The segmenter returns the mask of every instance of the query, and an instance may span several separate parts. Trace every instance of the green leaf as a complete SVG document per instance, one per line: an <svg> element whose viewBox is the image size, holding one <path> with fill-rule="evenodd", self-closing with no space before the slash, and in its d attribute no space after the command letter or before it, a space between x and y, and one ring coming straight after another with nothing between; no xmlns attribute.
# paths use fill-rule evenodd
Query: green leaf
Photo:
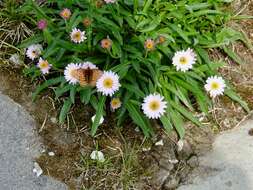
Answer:
<svg viewBox="0 0 253 190"><path fill-rule="evenodd" d="M130 91L134 93L138 96L140 97L144 97L145 95L137 86L128 84L122 84L123 87Z"/></svg>
<svg viewBox="0 0 253 190"><path fill-rule="evenodd" d="M133 119L134 123L138 125L142 130L145 136L146 137L150 137L151 134L153 134L153 132L147 119L145 118L144 117L136 107L137 106L135 106L130 102L132 101L128 101L125 105L127 110L128 110L130 117Z"/></svg>
<svg viewBox="0 0 253 190"><path fill-rule="evenodd" d="M55 92L56 98L58 98L64 94L65 93L69 91L70 91L70 90L72 86L71 84L66 84L68 85L62 86L64 87L60 86L57 88L56 88Z"/></svg>
<svg viewBox="0 0 253 190"><path fill-rule="evenodd" d="M70 98L69 98L65 100L64 99L64 103L60 112L59 119L59 123L62 124L64 123L67 115L71 107L72 103Z"/></svg>
<svg viewBox="0 0 253 190"><path fill-rule="evenodd" d="M38 86L35 91L32 95L32 100L34 101L39 93L45 89L50 86L53 86L54 85L65 81L65 78L61 76L59 77L47 80L41 85Z"/></svg>
<svg viewBox="0 0 253 190"><path fill-rule="evenodd" d="M237 102L243 107L245 111L250 112L250 110L246 102L242 100L241 99L233 90L229 89L227 89L226 91L225 89L225 94L233 100Z"/></svg>
<svg viewBox="0 0 253 190"><path fill-rule="evenodd" d="M185 41L186 42L189 44L191 44L191 40L190 40L185 32L180 28L176 25L174 24L169 24L168 26L173 30L179 34L179 36L181 36Z"/></svg>
<svg viewBox="0 0 253 190"><path fill-rule="evenodd" d="M182 139L183 138L185 134L184 123L181 116L178 113L171 109L168 109L171 111L169 111L171 118L171 119L176 130L179 135L180 139Z"/></svg>
<svg viewBox="0 0 253 190"><path fill-rule="evenodd" d="M244 64L244 63L241 59L235 52L224 46L223 48L222 48L227 55L237 63L240 64Z"/></svg>
<svg viewBox="0 0 253 190"><path fill-rule="evenodd" d="M184 116L195 124L200 127L202 127L202 125L196 117L194 117L192 113L187 110L182 106L172 101L169 102L169 103L173 108L179 112Z"/></svg>
<svg viewBox="0 0 253 190"><path fill-rule="evenodd" d="M106 96L102 96L102 98L101 96L98 104L98 109L96 111L96 115L93 123L92 124L91 131L91 135L94 136L95 136L97 130L99 125L100 120L103 115L105 102L106 98Z"/></svg>
<svg viewBox="0 0 253 190"><path fill-rule="evenodd" d="M74 104L75 102L76 88L76 86L72 85L70 91L70 98L72 103Z"/></svg>
<svg viewBox="0 0 253 190"><path fill-rule="evenodd" d="M90 100L92 93L92 89L89 87L85 88L84 88L80 90L80 99L82 103L88 104Z"/></svg>
<svg viewBox="0 0 253 190"><path fill-rule="evenodd" d="M31 37L26 39L27 40L22 41L22 42L19 46L18 44L18 48L26 48L31 45L34 44L36 44L42 42L44 39L42 34L37 34Z"/></svg>
<svg viewBox="0 0 253 190"><path fill-rule="evenodd" d="M161 121L166 132L169 133L172 131L173 127L173 125L172 125L170 120L168 116L163 116L160 118L160 122Z"/></svg>

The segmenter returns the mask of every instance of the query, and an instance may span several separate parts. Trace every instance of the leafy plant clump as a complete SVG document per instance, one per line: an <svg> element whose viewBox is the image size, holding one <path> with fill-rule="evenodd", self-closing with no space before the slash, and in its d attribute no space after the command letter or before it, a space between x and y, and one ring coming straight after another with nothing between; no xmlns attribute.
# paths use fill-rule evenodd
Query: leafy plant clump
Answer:
<svg viewBox="0 0 253 190"><path fill-rule="evenodd" d="M175 128L181 139L185 132L183 125L184 118L201 127L199 120L194 116L194 112L201 111L207 116L213 99L220 95L224 94L242 105L244 109L248 111L247 105L233 91L230 85L219 76L218 68L224 66L223 62L214 62L210 60L207 51L211 48L219 48L240 64L240 59L228 47L231 42L239 40L250 46L245 37L239 32L223 25L233 18L224 8L225 1L219 0L181 0L177 1L157 0L73 0L62 1L49 0L39 5L30 0L22 7L23 11L31 12L38 23L37 34L21 43L20 48L27 48L27 56L32 60L24 72L34 79L43 76L44 81L33 94L34 99L43 90L51 86L57 86L54 90L56 97L64 97L64 103L60 113L59 120L63 124L67 114L76 101L76 97L80 97L82 104L91 104L96 111L96 115L92 122L91 135L95 134L102 120L110 112L106 108L110 106L111 110L115 112L119 127L129 117L139 126L147 137L153 134L153 130L150 121L158 118L167 133Z"/></svg>

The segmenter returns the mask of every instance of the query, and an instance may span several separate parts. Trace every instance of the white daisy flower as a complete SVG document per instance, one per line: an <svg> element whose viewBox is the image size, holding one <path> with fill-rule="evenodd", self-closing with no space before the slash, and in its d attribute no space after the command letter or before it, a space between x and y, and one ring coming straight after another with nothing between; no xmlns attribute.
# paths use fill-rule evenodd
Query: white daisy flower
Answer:
<svg viewBox="0 0 253 190"><path fill-rule="evenodd" d="M104 0L107 4L111 3L115 3L117 1L115 0Z"/></svg>
<svg viewBox="0 0 253 190"><path fill-rule="evenodd" d="M179 71L179 70L184 72L190 69L192 69L193 64L195 64L196 60L196 55L192 49L189 48L186 50L179 51L175 53L173 58L172 59L172 63L175 67L176 65L176 70Z"/></svg>
<svg viewBox="0 0 253 190"><path fill-rule="evenodd" d="M38 64L37 62L37 67L40 69L43 74L45 74L49 73L49 69L50 70L52 66L53 65L49 64L47 60L42 60L44 59L40 58Z"/></svg>
<svg viewBox="0 0 253 190"><path fill-rule="evenodd" d="M76 77L76 72L79 68L80 70L80 65L78 64L71 63L69 64L68 64L64 71L64 76L67 81L71 84L75 84L79 82L77 75Z"/></svg>
<svg viewBox="0 0 253 190"><path fill-rule="evenodd" d="M80 67L83 69L89 69L87 68L92 69L97 69L96 65L95 65L92 63L88 61L86 62L84 62L80 64Z"/></svg>
<svg viewBox="0 0 253 190"><path fill-rule="evenodd" d="M144 113L148 118L152 119L156 119L160 117L165 113L167 106L167 102L164 101L164 97L159 94L151 94L144 98L144 102L142 104L142 109Z"/></svg>
<svg viewBox="0 0 253 190"><path fill-rule="evenodd" d="M97 90L98 92L102 92L103 95L108 96L108 95L111 96L117 91L118 91L120 86L121 86L119 82L119 76L115 73L111 71L105 71L101 77L97 80L96 84Z"/></svg>
<svg viewBox="0 0 253 190"><path fill-rule="evenodd" d="M111 108L113 111L121 107L121 103L122 104L119 98L113 98L110 103Z"/></svg>
<svg viewBox="0 0 253 190"><path fill-rule="evenodd" d="M104 162L105 161L104 154L100 151L94 150L96 151L92 151L91 155L90 153L90 157L92 160L96 160L100 162Z"/></svg>
<svg viewBox="0 0 253 190"><path fill-rule="evenodd" d="M100 125L104 122L104 118L103 115L100 119L99 124ZM95 120L96 115L95 115L94 116L93 115L91 119L93 123Z"/></svg>
<svg viewBox="0 0 253 190"><path fill-rule="evenodd" d="M27 57L31 59L32 60L36 59L37 58L41 55L43 49L41 45L39 44L32 44L34 45L30 45L27 49L26 53Z"/></svg>
<svg viewBox="0 0 253 190"><path fill-rule="evenodd" d="M81 31L80 29L74 28L71 33L70 36L72 41L76 43L80 43L87 39L87 37L85 35L85 31Z"/></svg>
<svg viewBox="0 0 253 190"><path fill-rule="evenodd" d="M204 87L205 87L206 91L210 93L210 96L214 98L215 97L219 95L222 95L226 86L225 82L222 77L216 76L213 76L209 77L206 81L206 83Z"/></svg>

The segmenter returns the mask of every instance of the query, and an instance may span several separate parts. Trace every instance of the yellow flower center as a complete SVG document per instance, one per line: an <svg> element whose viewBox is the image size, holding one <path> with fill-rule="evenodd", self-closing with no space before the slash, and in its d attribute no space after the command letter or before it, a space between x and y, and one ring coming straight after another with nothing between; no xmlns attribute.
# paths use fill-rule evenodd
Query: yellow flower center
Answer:
<svg viewBox="0 0 253 190"><path fill-rule="evenodd" d="M153 111L155 111L159 109L160 107L160 102L155 100L153 100L153 101L149 103L149 108Z"/></svg>
<svg viewBox="0 0 253 190"><path fill-rule="evenodd" d="M183 65L188 63L187 58L185 57L181 57L179 61L180 61L180 64L184 64Z"/></svg>
<svg viewBox="0 0 253 190"><path fill-rule="evenodd" d="M119 98L113 98L111 104L112 102L112 106L115 107L119 105L120 103L120 102Z"/></svg>
<svg viewBox="0 0 253 190"><path fill-rule="evenodd" d="M105 80L104 78L103 85L105 88L112 88L113 84L113 80L110 78L106 78Z"/></svg>
<svg viewBox="0 0 253 190"><path fill-rule="evenodd" d="M211 88L214 90L215 90L219 89L220 85L216 82L214 82L211 84Z"/></svg>
<svg viewBox="0 0 253 190"><path fill-rule="evenodd" d="M150 50L151 49L153 49L154 45L153 41L146 41L146 48Z"/></svg>
<svg viewBox="0 0 253 190"><path fill-rule="evenodd" d="M159 42L160 44L164 43L166 39L164 38L166 37L160 36L159 38Z"/></svg>
<svg viewBox="0 0 253 190"><path fill-rule="evenodd" d="M76 79L78 79L78 70L76 69L72 69L69 74L70 74L70 76Z"/></svg>
<svg viewBox="0 0 253 190"><path fill-rule="evenodd" d="M48 66L48 62L46 61L42 61L40 64L40 68L43 69L47 68Z"/></svg>
<svg viewBox="0 0 253 190"><path fill-rule="evenodd" d="M115 108L119 106L121 102L119 98L113 98L111 102L112 109L113 108Z"/></svg>
<svg viewBox="0 0 253 190"><path fill-rule="evenodd" d="M71 14L69 10L64 10L61 12L61 16L66 19L68 19L69 18Z"/></svg>
<svg viewBox="0 0 253 190"><path fill-rule="evenodd" d="M32 55L35 56L39 55L38 54L35 50L33 52L32 50Z"/></svg>
<svg viewBox="0 0 253 190"><path fill-rule="evenodd" d="M112 43L110 39L103 39L101 43L101 47L107 49L111 48Z"/></svg>
<svg viewBox="0 0 253 190"><path fill-rule="evenodd" d="M81 36L80 32L76 32L73 37L75 40L80 41L81 40Z"/></svg>

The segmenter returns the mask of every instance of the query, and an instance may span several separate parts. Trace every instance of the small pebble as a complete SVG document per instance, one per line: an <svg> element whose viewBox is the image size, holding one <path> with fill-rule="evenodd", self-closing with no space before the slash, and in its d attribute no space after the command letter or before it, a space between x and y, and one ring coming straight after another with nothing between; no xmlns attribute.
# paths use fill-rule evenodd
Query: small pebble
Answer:
<svg viewBox="0 0 253 190"><path fill-rule="evenodd" d="M163 140L164 139L162 139L154 144L157 146L163 146L164 145Z"/></svg>
<svg viewBox="0 0 253 190"><path fill-rule="evenodd" d="M183 149L184 143L184 141L182 139L178 141L177 144L177 149L179 152Z"/></svg>
<svg viewBox="0 0 253 190"><path fill-rule="evenodd" d="M188 164L193 168L198 166L199 164L198 157L197 156L193 156L187 161L187 165Z"/></svg>
<svg viewBox="0 0 253 190"><path fill-rule="evenodd" d="M38 178L41 174L42 176L43 171L37 162L34 163L33 173L35 173Z"/></svg>
<svg viewBox="0 0 253 190"><path fill-rule="evenodd" d="M57 123L57 119L55 117L51 117L50 119L52 123Z"/></svg>
<svg viewBox="0 0 253 190"><path fill-rule="evenodd" d="M146 147L148 148L142 148L142 151L147 152L145 151L150 151L151 149L151 147Z"/></svg>
<svg viewBox="0 0 253 190"><path fill-rule="evenodd" d="M135 130L136 132L140 132L140 131L139 127L136 127Z"/></svg>
<svg viewBox="0 0 253 190"><path fill-rule="evenodd" d="M55 156L55 153L53 152L48 152L48 155L51 156Z"/></svg>
<svg viewBox="0 0 253 190"><path fill-rule="evenodd" d="M177 159L173 159L168 161L172 164L177 164L179 161Z"/></svg>

